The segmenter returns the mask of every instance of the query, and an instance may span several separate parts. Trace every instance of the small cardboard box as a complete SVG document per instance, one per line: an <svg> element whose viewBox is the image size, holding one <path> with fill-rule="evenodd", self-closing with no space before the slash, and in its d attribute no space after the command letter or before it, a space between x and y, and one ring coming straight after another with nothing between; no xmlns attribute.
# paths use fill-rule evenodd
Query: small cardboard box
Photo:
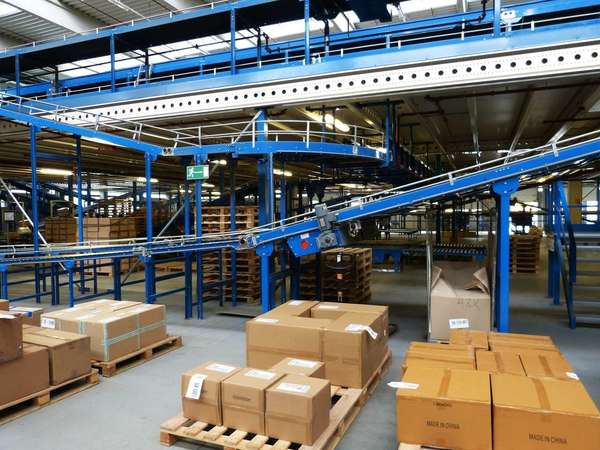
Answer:
<svg viewBox="0 0 600 450"><path fill-rule="evenodd" d="M4 299L0 299L0 311L8 311L9 309L9 301Z"/></svg>
<svg viewBox="0 0 600 450"><path fill-rule="evenodd" d="M494 437L494 450L597 450L600 446L600 413L581 383L547 378L534 378L494 373L491 377L492 382Z"/></svg>
<svg viewBox="0 0 600 450"><path fill-rule="evenodd" d="M489 373L502 373L525 376L525 372L519 355L515 353L478 350L476 353L477 370L481 371L485 371Z"/></svg>
<svg viewBox="0 0 600 450"><path fill-rule="evenodd" d="M140 348L144 348L164 339L167 337L166 326L166 309L165 305L151 304L139 304L130 307L125 310L129 313L137 313L139 316Z"/></svg>
<svg viewBox="0 0 600 450"><path fill-rule="evenodd" d="M286 357L304 358L311 360L323 360L323 345L322 341L323 329L332 321L279 315L275 316L268 316L260 316L246 323L246 336L247 366L266 370Z"/></svg>
<svg viewBox="0 0 600 450"><path fill-rule="evenodd" d="M215 362L208 362L200 366L187 371L182 375L181 382L181 392L183 416L193 420L200 421L214 425L222 425L222 382L237 373L240 369L232 366Z"/></svg>
<svg viewBox="0 0 600 450"><path fill-rule="evenodd" d="M332 384L339 386L358 388L365 386L372 375L382 362L387 351L387 333L381 315L368 313L346 313L325 327L323 335L323 359L325 363L325 378L330 380Z"/></svg>
<svg viewBox="0 0 600 450"><path fill-rule="evenodd" d="M492 450L492 427L490 385L489 374L485 372L419 367L409 367L404 375L402 382L396 384L397 438L399 442L411 444L466 450Z"/></svg>
<svg viewBox="0 0 600 450"><path fill-rule="evenodd" d="M406 370L407 366L420 367L430 367L458 369L472 370L476 369L475 355L474 348L469 345L443 344L430 343L412 342L409 346L401 369Z"/></svg>
<svg viewBox="0 0 600 450"><path fill-rule="evenodd" d="M22 318L5 312L0 312L0 363L5 363L20 358L22 355L23 340L22 323Z"/></svg>
<svg viewBox="0 0 600 450"><path fill-rule="evenodd" d="M7 404L43 390L49 388L49 364L47 350L48 349L30 344L24 344L22 357L0 365L0 406Z"/></svg>
<svg viewBox="0 0 600 450"><path fill-rule="evenodd" d="M430 339L448 341L450 330L465 328L489 332L491 327L491 299L486 269L470 263L451 262L453 263L440 263L438 268L434 265L431 284L430 317Z"/></svg>
<svg viewBox="0 0 600 450"><path fill-rule="evenodd" d="M222 382L222 403L223 425L229 428L241 430L251 433L265 435L266 390L286 374L255 369L247 368L239 371Z"/></svg>
<svg viewBox="0 0 600 450"><path fill-rule="evenodd" d="M35 326L41 326L41 316L45 310L43 308L33 307L11 307L9 311L12 314L16 314L21 316L23 324Z"/></svg>
<svg viewBox="0 0 600 450"><path fill-rule="evenodd" d="M325 430L329 424L329 417L331 406L331 389L329 380L307 377L300 375L287 375L266 390L266 434L270 437L307 445L312 445Z"/></svg>
<svg viewBox="0 0 600 450"><path fill-rule="evenodd" d="M510 352L515 353L521 356L529 354L538 355L560 355L560 352L558 348L544 348L544 345L540 346L533 344L526 344L521 345L514 343L505 344L495 341L490 343L490 350L494 351L505 352Z"/></svg>
<svg viewBox="0 0 600 450"><path fill-rule="evenodd" d="M39 328L25 329L23 338L24 342L47 348L49 357L50 377L50 383L53 385L58 385L67 381L90 373L91 369L90 337L73 333Z"/></svg>
<svg viewBox="0 0 600 450"><path fill-rule="evenodd" d="M325 366L323 362L311 360L292 358L286 358L273 366L269 370L280 373L289 374L295 374L318 378L325 378Z"/></svg>
<svg viewBox="0 0 600 450"><path fill-rule="evenodd" d="M558 353L554 354L540 354L528 353L521 356L522 363L527 376L532 377L544 377L561 379L566 380L580 380L574 372L572 367L564 357L563 355Z"/></svg>
<svg viewBox="0 0 600 450"><path fill-rule="evenodd" d="M303 317L310 318L310 311L313 307L319 303L318 301L298 300L289 300L265 314L265 316L282 316Z"/></svg>
<svg viewBox="0 0 600 450"><path fill-rule="evenodd" d="M545 344L548 346L555 347L553 340L549 336L543 335L535 335L516 333L489 332L489 341L511 341L517 344L524 342L534 343L541 344Z"/></svg>
<svg viewBox="0 0 600 450"><path fill-rule="evenodd" d="M488 333L484 331L477 330L463 329L452 329L450 331L449 344L466 345L472 345L476 351L480 349L483 350L489 350Z"/></svg>

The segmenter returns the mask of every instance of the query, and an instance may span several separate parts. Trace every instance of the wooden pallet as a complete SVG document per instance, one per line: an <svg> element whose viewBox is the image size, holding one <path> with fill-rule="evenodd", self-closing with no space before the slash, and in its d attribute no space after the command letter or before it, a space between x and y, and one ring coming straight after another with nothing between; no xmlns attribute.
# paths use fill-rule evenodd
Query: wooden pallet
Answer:
<svg viewBox="0 0 600 450"><path fill-rule="evenodd" d="M301 445L265 436L251 434L241 430L233 430L223 426L216 426L191 420L181 416L173 417L162 424L160 430L160 443L165 446L171 446L181 439L199 445L207 445L228 450L284 450L292 448L302 450L333 450L341 440L360 411L362 406L360 402L362 391L358 389L345 389L332 390L332 400L333 405L330 411L330 424L312 446Z"/></svg>
<svg viewBox="0 0 600 450"><path fill-rule="evenodd" d="M181 347L183 343L181 336L169 336L167 338L124 356L111 361L92 361L92 366L98 369L103 377L110 377L147 362L164 354Z"/></svg>
<svg viewBox="0 0 600 450"><path fill-rule="evenodd" d="M92 369L90 373L65 382L59 385L53 386L41 391L4 405L0 405L0 425L10 422L50 404L52 404L85 390L99 383L98 370Z"/></svg>

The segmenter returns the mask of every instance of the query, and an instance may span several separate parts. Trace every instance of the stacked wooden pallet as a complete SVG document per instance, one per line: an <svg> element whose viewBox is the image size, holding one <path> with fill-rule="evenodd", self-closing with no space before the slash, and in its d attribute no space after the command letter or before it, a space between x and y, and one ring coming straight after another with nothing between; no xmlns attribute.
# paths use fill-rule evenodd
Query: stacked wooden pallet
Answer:
<svg viewBox="0 0 600 450"><path fill-rule="evenodd" d="M328 250L314 256L302 260L304 267L301 273L301 298L306 299L313 299L317 297L316 282L316 267L320 266L321 288L321 300L338 302L361 303L370 301L371 295L372 250L368 248L342 248ZM320 258L318 266L316 258Z"/></svg>
<svg viewBox="0 0 600 450"><path fill-rule="evenodd" d="M137 228L136 219L132 217L111 217L107 218L87 217L84 220L84 240L125 240L129 238L135 238L137 235ZM121 273L127 273L135 264L137 258L121 258ZM97 268L97 273L103 275L112 276L114 271L112 266L103 266ZM96 264L100 265L114 262L112 259L97 259ZM92 271L91 266L87 272Z"/></svg>
<svg viewBox="0 0 600 450"><path fill-rule="evenodd" d="M528 234L526 235L512 235L510 241L510 264L511 272L524 273L537 273L539 266L539 260L541 236L538 234Z"/></svg>
<svg viewBox="0 0 600 450"><path fill-rule="evenodd" d="M75 218L71 217L48 217L45 221L45 239L49 242L59 243L76 242L77 240L77 222Z"/></svg>
<svg viewBox="0 0 600 450"><path fill-rule="evenodd" d="M229 231L231 227L230 210L229 206L202 207L202 229L203 233L212 233L225 232ZM238 206L236 209L236 226L237 230L243 230L252 228L258 225L258 207L254 206Z"/></svg>

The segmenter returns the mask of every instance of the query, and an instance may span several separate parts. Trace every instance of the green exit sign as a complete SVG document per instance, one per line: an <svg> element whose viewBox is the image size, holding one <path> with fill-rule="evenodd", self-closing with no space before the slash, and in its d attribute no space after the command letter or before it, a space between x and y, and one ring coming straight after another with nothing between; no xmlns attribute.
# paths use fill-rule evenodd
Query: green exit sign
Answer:
<svg viewBox="0 0 600 450"><path fill-rule="evenodd" d="M205 180L209 178L209 165L197 165L195 166L187 166L186 177L188 181L201 180Z"/></svg>

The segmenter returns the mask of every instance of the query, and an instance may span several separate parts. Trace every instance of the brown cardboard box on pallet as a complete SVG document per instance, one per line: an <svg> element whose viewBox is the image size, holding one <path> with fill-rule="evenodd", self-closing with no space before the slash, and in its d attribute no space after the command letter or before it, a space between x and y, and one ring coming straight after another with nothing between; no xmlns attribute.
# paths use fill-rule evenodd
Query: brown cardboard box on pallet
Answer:
<svg viewBox="0 0 600 450"><path fill-rule="evenodd" d="M564 357L563 355L558 353L552 354L540 354L528 353L522 355L521 359L526 375L532 377L553 378L567 380L580 380L574 372L572 367Z"/></svg>
<svg viewBox="0 0 600 450"><path fill-rule="evenodd" d="M500 375L492 374L491 379L493 400L494 450L596 450L600 448L600 413L582 384L578 382L553 379L533 378L510 375Z"/></svg>
<svg viewBox="0 0 600 450"><path fill-rule="evenodd" d="M489 350L488 333L484 331L467 329L450 329L449 344L466 345L471 345L477 350Z"/></svg>
<svg viewBox="0 0 600 450"><path fill-rule="evenodd" d="M491 299L486 269L470 263L451 262L453 263L440 263L438 267L434 265L431 284L430 317L430 338L434 340L448 341L451 329L465 328L489 332L491 327Z"/></svg>
<svg viewBox="0 0 600 450"><path fill-rule="evenodd" d="M266 371L250 368L246 368L239 371L222 382L221 386L222 392L222 405L223 425L229 428L241 430L251 433L265 435L266 390L286 375L275 371Z"/></svg>
<svg viewBox="0 0 600 450"><path fill-rule="evenodd" d="M0 299L0 311L8 311L9 309L9 302L8 300Z"/></svg>
<svg viewBox="0 0 600 450"><path fill-rule="evenodd" d="M306 318L310 317L310 312L313 307L319 303L318 301L298 300L289 300L265 314L267 316L283 316L306 317Z"/></svg>
<svg viewBox="0 0 600 450"><path fill-rule="evenodd" d="M347 387L362 388L374 373L385 357L387 350L387 330L384 326L384 322L381 316L377 314L360 313L347 313L325 326L323 336L323 359L325 363L325 378L329 379L335 385Z"/></svg>
<svg viewBox="0 0 600 450"><path fill-rule="evenodd" d="M494 342L505 345L536 345L541 347L539 348L556 348L556 347L553 341L549 336L541 335L532 335L516 333L511 333L489 332L488 337L490 343Z"/></svg>
<svg viewBox="0 0 600 450"><path fill-rule="evenodd" d="M39 327L41 324L41 316L45 310L43 308L33 307L11 307L9 311L10 314L15 314L20 316L23 324L25 324Z"/></svg>
<svg viewBox="0 0 600 450"><path fill-rule="evenodd" d="M181 378L181 392L183 416L190 419L203 422L214 425L222 425L222 382L239 371L240 369L232 366L213 362L208 362L200 366L184 372Z"/></svg>
<svg viewBox="0 0 600 450"><path fill-rule="evenodd" d="M476 350L476 358L477 370L481 371L485 371L489 373L501 373L525 376L525 371L522 364L521 359L518 354L507 352L499 352L480 350Z"/></svg>
<svg viewBox="0 0 600 450"><path fill-rule="evenodd" d="M24 344L22 357L0 365L0 406L16 401L22 398L49 388L49 363L47 349L42 347L30 344Z"/></svg>
<svg viewBox="0 0 600 450"><path fill-rule="evenodd" d="M299 317L279 316L267 316L258 317L246 323L246 334L247 366L262 369L268 369L286 357L294 357L318 360L323 361L323 329L332 321Z"/></svg>
<svg viewBox="0 0 600 450"><path fill-rule="evenodd" d="M291 442L312 445L329 425L329 417L331 406L330 382L327 380L296 375L287 375L266 390L266 432L267 436Z"/></svg>
<svg viewBox="0 0 600 450"><path fill-rule="evenodd" d="M346 313L367 313L380 315L383 321L386 330L388 327L388 307L380 305L370 305L347 303L320 302L311 309L311 318L336 320Z"/></svg>
<svg viewBox="0 0 600 450"><path fill-rule="evenodd" d="M37 345L48 350L50 373L50 385L58 385L69 380L88 374L91 370L90 337L73 333L34 327L24 329L24 334L23 339L25 343Z"/></svg>
<svg viewBox="0 0 600 450"><path fill-rule="evenodd" d="M5 312L0 312L0 363L5 363L22 357L23 342L22 321L21 317L9 314Z"/></svg>
<svg viewBox="0 0 600 450"><path fill-rule="evenodd" d="M421 367L409 367L403 377L403 381L396 384L397 438L399 442L411 444L466 450L492 450L492 427L490 385L489 373L467 370L456 370ZM510 450L523 450L517 446Z"/></svg>
<svg viewBox="0 0 600 450"><path fill-rule="evenodd" d="M151 304L141 304L128 308L126 311L139 314L140 340L140 349L167 338L166 325L166 309L165 305Z"/></svg>
<svg viewBox="0 0 600 450"><path fill-rule="evenodd" d="M405 371L409 367L424 367L475 370L476 368L474 347L467 345L443 344L415 342L411 342L407 351L401 368Z"/></svg>
<svg viewBox="0 0 600 450"><path fill-rule="evenodd" d="M310 360L294 358L285 358L268 370L280 373L302 375L317 378L326 378L325 373L325 366L323 362L314 360Z"/></svg>

